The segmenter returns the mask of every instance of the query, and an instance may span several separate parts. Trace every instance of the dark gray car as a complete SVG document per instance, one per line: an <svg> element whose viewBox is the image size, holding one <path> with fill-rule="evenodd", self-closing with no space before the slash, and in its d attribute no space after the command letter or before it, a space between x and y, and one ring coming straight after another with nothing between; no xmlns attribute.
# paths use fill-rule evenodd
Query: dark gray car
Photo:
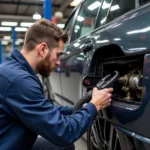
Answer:
<svg viewBox="0 0 150 150"><path fill-rule="evenodd" d="M150 89L150 8L149 0L85 0L75 9L67 23L65 29L67 30L70 37L69 41L66 45L64 53L61 59L62 62L60 67L54 72L52 74L50 78L51 88L53 94L53 98L57 104L64 105L75 105L77 102L85 93L93 88L95 81L90 81L90 86L84 87L82 83L84 78L88 76L93 79L100 79L116 70L120 73L120 77L117 82L113 85L114 90L112 98L112 105L107 109L98 113L97 118L88 132L87 142L88 144L88 150L137 150L150 149Z"/></svg>

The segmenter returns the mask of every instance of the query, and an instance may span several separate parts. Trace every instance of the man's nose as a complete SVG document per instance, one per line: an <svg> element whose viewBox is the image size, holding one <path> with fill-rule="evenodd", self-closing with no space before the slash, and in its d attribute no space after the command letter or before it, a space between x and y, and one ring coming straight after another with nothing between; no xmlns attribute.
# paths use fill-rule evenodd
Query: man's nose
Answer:
<svg viewBox="0 0 150 150"><path fill-rule="evenodd" d="M61 65L60 64L60 60L57 60L56 63L57 66Z"/></svg>

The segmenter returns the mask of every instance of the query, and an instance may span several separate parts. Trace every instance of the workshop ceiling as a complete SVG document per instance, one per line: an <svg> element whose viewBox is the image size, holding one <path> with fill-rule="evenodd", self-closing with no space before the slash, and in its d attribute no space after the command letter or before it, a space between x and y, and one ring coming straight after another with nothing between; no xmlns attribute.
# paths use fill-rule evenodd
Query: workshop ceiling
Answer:
<svg viewBox="0 0 150 150"><path fill-rule="evenodd" d="M3 25L4 22L17 22L17 27L20 27L21 23L24 22L35 22L35 21L32 16L33 16L34 13L37 12L43 17L44 16L43 12L44 12L43 8L44 0L0 0L0 35L0 39L2 40L4 36L10 36L12 35L12 31L3 31L6 29L1 28L2 27L9 27L9 25L6 26L5 24ZM62 12L63 16L63 18L56 23L60 24L65 24L72 11L74 8L74 6L70 6L70 3L74 0L52 0L52 12L53 16L56 12ZM23 38L25 32L23 31L18 31L17 34L17 38Z"/></svg>

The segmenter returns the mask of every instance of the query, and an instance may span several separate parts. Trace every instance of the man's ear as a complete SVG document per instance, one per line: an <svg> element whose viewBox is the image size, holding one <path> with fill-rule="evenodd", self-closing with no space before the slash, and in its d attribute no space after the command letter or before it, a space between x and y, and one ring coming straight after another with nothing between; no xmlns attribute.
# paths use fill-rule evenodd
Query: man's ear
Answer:
<svg viewBox="0 0 150 150"><path fill-rule="evenodd" d="M41 57L45 57L47 55L48 51L47 44L44 42L43 42L37 46L38 52L38 53L40 56Z"/></svg>

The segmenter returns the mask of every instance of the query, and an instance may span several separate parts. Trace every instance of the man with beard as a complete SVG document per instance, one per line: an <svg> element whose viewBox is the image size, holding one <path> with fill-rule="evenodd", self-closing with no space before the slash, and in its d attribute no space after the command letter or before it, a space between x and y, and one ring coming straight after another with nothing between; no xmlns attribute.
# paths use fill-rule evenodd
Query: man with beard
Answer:
<svg viewBox="0 0 150 150"><path fill-rule="evenodd" d="M41 19L35 23L28 29L26 33L23 47L21 51L14 49L10 54L0 66L0 138L0 150L28 150L32 149L51 150L73 150L74 148L73 142L80 138L92 124L95 118L98 111L110 105L112 88L110 88L98 91L95 87L93 90L93 93L91 101L85 105L79 110L76 113L72 114L73 108L69 107L56 106L52 104L49 100L44 97L42 86L39 80L36 75L38 73L47 78L53 70L60 65L60 57L63 52L64 44L68 38L66 33L51 22L45 19ZM42 137L36 140L38 134Z"/></svg>

